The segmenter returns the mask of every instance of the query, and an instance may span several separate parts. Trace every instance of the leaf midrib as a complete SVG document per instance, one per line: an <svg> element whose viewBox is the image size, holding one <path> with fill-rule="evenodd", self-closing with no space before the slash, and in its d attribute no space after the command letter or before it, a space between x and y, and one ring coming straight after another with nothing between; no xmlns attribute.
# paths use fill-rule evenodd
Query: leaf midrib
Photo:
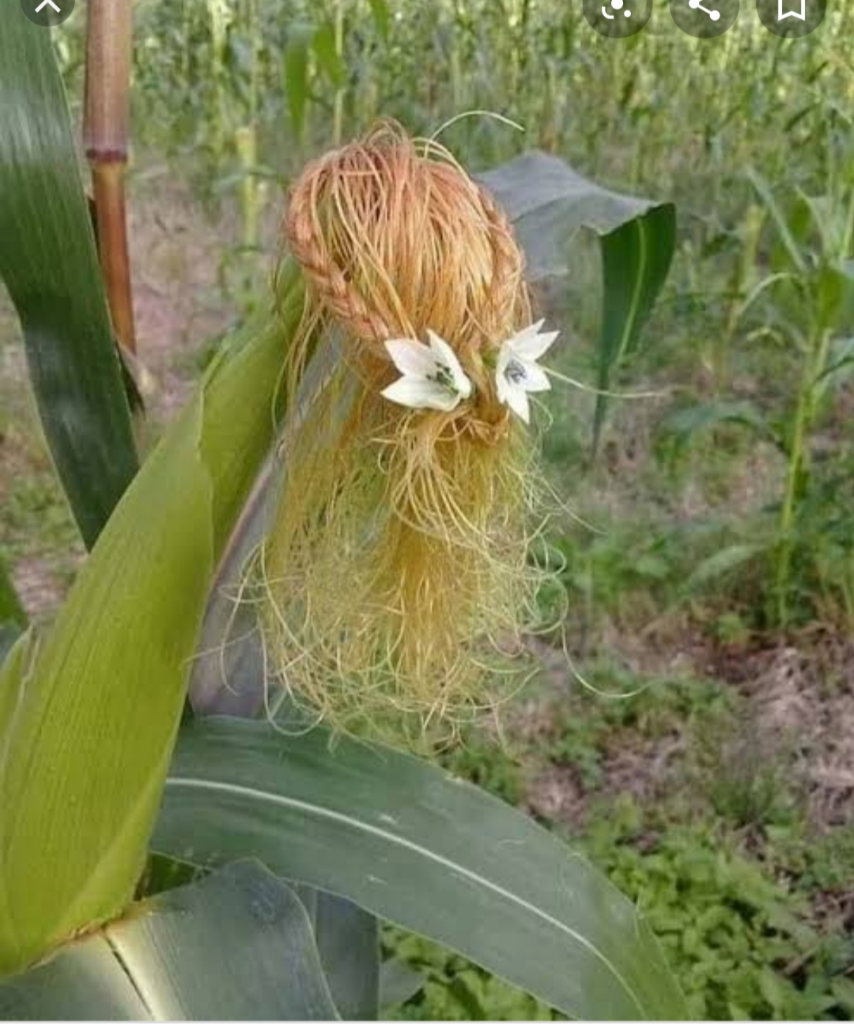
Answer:
<svg viewBox="0 0 854 1024"><path fill-rule="evenodd" d="M567 934L601 961L622 986L640 1012L641 1018L645 1019L643 1004L630 985L606 956L593 944L581 934L540 908L485 877L442 855L400 836L359 819L325 807L295 798L235 784L180 776L172 776L167 779L166 787L224 791L257 800L265 801L301 810L313 815L342 823L350 827L379 837L453 870L510 902L518 905Z"/></svg>

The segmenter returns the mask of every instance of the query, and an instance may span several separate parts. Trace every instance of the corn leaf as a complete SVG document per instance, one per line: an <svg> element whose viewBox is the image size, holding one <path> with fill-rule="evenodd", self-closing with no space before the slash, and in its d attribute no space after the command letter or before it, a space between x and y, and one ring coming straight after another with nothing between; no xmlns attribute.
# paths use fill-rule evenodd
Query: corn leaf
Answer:
<svg viewBox="0 0 854 1024"><path fill-rule="evenodd" d="M286 737L268 723L225 718L196 719L182 731L154 838L156 850L199 864L216 864L247 856L260 857L276 874L345 896L371 912L453 948L573 1017L592 1019L683 1019L686 1009L650 929L633 905L585 860L515 809L414 757L343 738L334 741L322 728L298 737Z"/></svg>
<svg viewBox="0 0 854 1024"><path fill-rule="evenodd" d="M127 400L100 277L92 227L80 180L65 95L53 54L50 33L21 16L17 9L8 13L0 37L0 278L5 282L22 324L30 375L49 446L84 541L90 548L136 470L137 460Z"/></svg>
<svg viewBox="0 0 854 1024"><path fill-rule="evenodd" d="M309 58L312 35L310 27L300 23L296 23L291 26L284 51L282 71L290 118L292 128L297 141L301 140L304 132L306 108L309 97Z"/></svg>
<svg viewBox="0 0 854 1024"><path fill-rule="evenodd" d="M265 535L270 515L275 508L280 491L279 481L273 477L277 466L271 457L259 475L252 493L243 509L215 575L205 614L197 656L193 660L188 693L194 711L199 714L226 714L256 718L264 709L264 662L255 602L239 602L240 582L248 560Z"/></svg>
<svg viewBox="0 0 854 1024"><path fill-rule="evenodd" d="M247 561L267 532L270 518L278 508L286 476L284 459L271 455L257 479L251 494L244 506L217 569L206 611L198 653L194 659L189 686L189 695L194 711L199 714L225 714L256 718L264 709L264 663L256 603L236 601ZM311 361L300 384L296 399L299 409L306 408L328 382L337 363L337 346L324 347Z"/></svg>
<svg viewBox="0 0 854 1024"><path fill-rule="evenodd" d="M387 0L369 0L369 4L374 21L378 31L383 41L387 42L390 34L391 14Z"/></svg>
<svg viewBox="0 0 854 1024"><path fill-rule="evenodd" d="M341 88L345 80L345 76L341 60L336 48L335 29L333 21L325 21L318 27L313 36L312 42L313 48L319 67L327 77L331 85L336 88Z"/></svg>
<svg viewBox="0 0 854 1024"><path fill-rule="evenodd" d="M175 889L134 907L132 913L82 941L71 944L46 963L0 987L0 1018L24 1020L333 1020L339 1018L322 970L308 916L297 895L258 863L237 863L195 884Z"/></svg>
<svg viewBox="0 0 854 1024"><path fill-rule="evenodd" d="M273 402L280 374L282 351L299 314L301 298L295 274L282 313L230 346L212 368L197 395L140 471L109 521L39 654L4 732L0 758L0 975L17 971L80 928L122 912L139 876L183 706L187 679L214 567L275 431Z"/></svg>
<svg viewBox="0 0 854 1024"><path fill-rule="evenodd" d="M569 239L580 228L592 229L600 238L603 275L602 317L597 349L599 391L608 391L614 372L637 346L644 325L663 286L675 248L675 211L673 205L615 193L588 180L558 158L535 150L481 175L480 179L495 196L510 216L527 258L528 276L535 281L568 273ZM598 439L607 409L607 395L598 395L594 421L594 447Z"/></svg>
<svg viewBox="0 0 854 1024"><path fill-rule="evenodd" d="M349 900L306 886L301 886L298 891L311 920L318 952L333 1000L345 1020L377 1020L379 1013L380 960L379 953L379 931L377 919Z"/></svg>

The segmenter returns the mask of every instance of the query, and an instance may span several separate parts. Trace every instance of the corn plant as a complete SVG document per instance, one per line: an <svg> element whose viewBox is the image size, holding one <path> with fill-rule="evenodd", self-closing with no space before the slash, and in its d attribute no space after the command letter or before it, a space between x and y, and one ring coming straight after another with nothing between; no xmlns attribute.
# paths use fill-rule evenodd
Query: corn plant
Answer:
<svg viewBox="0 0 854 1024"><path fill-rule="evenodd" d="M781 392L751 401L720 392L713 401L683 408L666 418L666 433L684 442L702 432L734 424L772 447L782 467L780 488L763 514L746 522L737 535L696 566L687 584L687 594L733 572L750 570L761 591L764 623L787 628L816 615L850 624L854 607L854 559L847 514L851 477L848 451L835 440L835 430L820 448L818 440L841 414L842 401L854 362L851 335L854 326L854 275L851 268L854 243L854 195L850 150L835 139L827 149L828 170L826 190L816 194L813 186L774 186L755 170L747 175L755 194L744 228L745 247L740 254L717 367L722 368L736 337L754 351L770 345L776 355Z"/></svg>
<svg viewBox="0 0 854 1024"><path fill-rule="evenodd" d="M136 1019L231 1017L322 1019L378 1017L382 1001L376 918L383 918L448 945L570 1015L602 1019L681 1018L685 1008L649 927L634 907L577 855L523 815L415 757L315 730L289 737L267 719L195 718L185 707L187 682L212 582L283 415L282 358L302 309L302 277L287 263L278 277L274 302L224 344L192 399L138 471L129 413L63 94L48 35L23 18L11 19L0 41L0 270L20 317L33 384L60 477L91 554L47 636L31 632L5 572L0 572L0 623L3 638L18 635L0 668L0 1012L4 1016Z"/></svg>
<svg viewBox="0 0 854 1024"><path fill-rule="evenodd" d="M770 273L756 287L752 300L762 294L769 320L768 329L796 352L800 368L794 392L794 406L778 437L787 461L784 490L780 506L777 541L774 552L774 587L777 621L785 627L792 618L794 561L807 555L815 532L809 528L816 492L812 436L822 413L833 402L835 384L850 371L854 354L849 332L854 328L854 178L849 157L844 156L829 176L830 192L819 197L801 191L782 204L759 175L752 178L770 213L775 242ZM854 576L854 551L841 535L843 543L837 552L842 571L835 576L849 617Z"/></svg>

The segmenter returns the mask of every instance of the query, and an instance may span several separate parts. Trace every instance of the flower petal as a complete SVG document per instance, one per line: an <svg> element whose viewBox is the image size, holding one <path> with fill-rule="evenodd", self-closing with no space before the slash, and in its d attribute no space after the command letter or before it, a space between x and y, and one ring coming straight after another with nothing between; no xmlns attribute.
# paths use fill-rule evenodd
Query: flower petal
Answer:
<svg viewBox="0 0 854 1024"><path fill-rule="evenodd" d="M406 376L425 378L434 374L436 369L434 355L429 347L417 340L400 338L386 340L384 344L394 364L399 371Z"/></svg>
<svg viewBox="0 0 854 1024"><path fill-rule="evenodd" d="M496 371L495 379L496 383L496 394L500 403L504 404L508 404L508 393L511 386L505 375L506 366L502 368L500 361Z"/></svg>
<svg viewBox="0 0 854 1024"><path fill-rule="evenodd" d="M527 393L523 388L508 383L506 395L506 403L515 414L528 425L530 421L529 403Z"/></svg>
<svg viewBox="0 0 854 1024"><path fill-rule="evenodd" d="M526 359L523 363L525 371L524 389L528 392L539 392L551 390L551 384L549 378L541 367L536 363Z"/></svg>
<svg viewBox="0 0 854 1024"><path fill-rule="evenodd" d="M473 387L471 381L465 373L455 352L449 343L429 328L427 332L434 359L437 364L447 369L450 374L455 388L463 398L470 398Z"/></svg>
<svg viewBox="0 0 854 1024"><path fill-rule="evenodd" d="M541 317L541 319L523 328L515 333L512 337L525 337L537 334L545 323L545 319Z"/></svg>
<svg viewBox="0 0 854 1024"><path fill-rule="evenodd" d="M421 378L404 376L384 389L381 394L392 402L415 409L434 409L442 411L451 411L460 403L461 397L438 383Z"/></svg>
<svg viewBox="0 0 854 1024"><path fill-rule="evenodd" d="M541 358L551 346L559 335L559 331L548 332L541 334L528 328L512 336L506 343L521 359L532 361ZM541 326L542 321L537 325L531 325L537 327Z"/></svg>
<svg viewBox="0 0 854 1024"><path fill-rule="evenodd" d="M514 353L506 340L499 348L495 365L495 371L498 377L502 377L506 373L506 369L509 362L514 357Z"/></svg>

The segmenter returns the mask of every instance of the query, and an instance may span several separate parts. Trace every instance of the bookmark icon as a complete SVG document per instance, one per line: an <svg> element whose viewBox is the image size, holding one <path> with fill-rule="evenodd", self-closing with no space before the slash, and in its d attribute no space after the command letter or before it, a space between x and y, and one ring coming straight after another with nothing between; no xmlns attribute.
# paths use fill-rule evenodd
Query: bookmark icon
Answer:
<svg viewBox="0 0 854 1024"><path fill-rule="evenodd" d="M796 0L794 5L798 9L792 9L792 0L778 0L778 21L782 21L788 18L793 17L805 22L806 20L806 0Z"/></svg>
<svg viewBox="0 0 854 1024"><path fill-rule="evenodd" d="M829 0L755 0L757 14L764 27L771 33L781 38L796 39L809 35L821 26L826 16ZM704 4L710 0L703 0ZM721 0L714 0L719 4Z"/></svg>

